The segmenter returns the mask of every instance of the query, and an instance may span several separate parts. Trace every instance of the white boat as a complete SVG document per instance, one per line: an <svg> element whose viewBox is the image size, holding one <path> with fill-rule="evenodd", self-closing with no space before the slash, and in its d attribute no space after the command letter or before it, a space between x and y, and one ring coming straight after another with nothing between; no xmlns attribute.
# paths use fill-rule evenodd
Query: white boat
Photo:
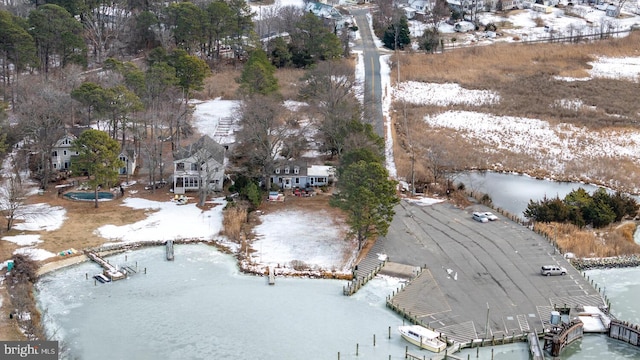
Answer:
<svg viewBox="0 0 640 360"><path fill-rule="evenodd" d="M402 337L409 342L423 349L438 353L446 348L446 343L439 339L440 333L426 328L419 325L408 325L406 326L400 326L398 329Z"/></svg>

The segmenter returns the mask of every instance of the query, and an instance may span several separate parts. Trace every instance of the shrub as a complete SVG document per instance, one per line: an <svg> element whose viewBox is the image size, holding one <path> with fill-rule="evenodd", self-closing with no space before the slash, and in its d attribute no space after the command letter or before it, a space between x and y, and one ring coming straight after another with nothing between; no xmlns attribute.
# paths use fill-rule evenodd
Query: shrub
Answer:
<svg viewBox="0 0 640 360"><path fill-rule="evenodd" d="M231 241L240 242L243 227L246 222L247 224L248 214L247 206L239 203L229 203L223 213L223 229L220 234L227 236Z"/></svg>
<svg viewBox="0 0 640 360"><path fill-rule="evenodd" d="M290 263L291 266L294 270L299 271L309 270L310 268L306 263L300 260L292 260Z"/></svg>

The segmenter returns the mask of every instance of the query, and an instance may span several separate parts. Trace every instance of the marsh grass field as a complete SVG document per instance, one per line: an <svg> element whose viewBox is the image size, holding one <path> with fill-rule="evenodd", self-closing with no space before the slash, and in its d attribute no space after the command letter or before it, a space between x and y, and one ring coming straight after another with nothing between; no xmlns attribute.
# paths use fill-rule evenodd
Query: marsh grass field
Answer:
<svg viewBox="0 0 640 360"><path fill-rule="evenodd" d="M432 128L424 121L424 117L454 110L544 120L551 125L566 124L582 128L586 131L602 134L639 131L640 103L638 99L640 84L638 80L589 77L590 63L601 57L640 57L640 31L633 31L628 37L576 44L531 44L508 43L463 48L441 54L404 53L399 55L401 82L412 81L441 84L455 83L466 89L485 90L499 94L500 101L488 104L456 104L444 106L431 105L427 106L395 102L391 114L395 132L394 151L398 175L406 178L410 171L412 150L417 158L426 158L429 150L437 149L438 157L456 169L477 169L520 172L541 178L546 177L558 180L585 181L632 192L637 188L637 177L640 172L640 165L631 158L605 156L586 162L577 161L564 163L562 173L552 172L549 160L542 161L524 153L494 147L477 139L446 128ZM425 182L431 181L427 162L415 161L416 177ZM392 57L391 81L397 83L397 59ZM558 103L562 99L579 99L580 106L568 106ZM585 151L578 143L575 152ZM545 148L537 150L544 155Z"/></svg>

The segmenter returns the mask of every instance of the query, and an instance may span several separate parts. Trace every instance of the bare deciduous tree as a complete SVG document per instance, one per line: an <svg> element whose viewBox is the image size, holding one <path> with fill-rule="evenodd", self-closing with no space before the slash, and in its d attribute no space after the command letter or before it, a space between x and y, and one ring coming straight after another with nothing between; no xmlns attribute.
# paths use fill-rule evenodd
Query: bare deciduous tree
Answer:
<svg viewBox="0 0 640 360"><path fill-rule="evenodd" d="M301 97L307 100L310 104L312 113L317 114L315 124L319 131L316 140L321 144L321 150L336 155L341 154L344 148L345 141L352 129L350 129L353 121L359 121L361 110L358 102L352 92L356 80L351 65L345 61L327 61L321 63L305 77L305 85L300 92Z"/></svg>
<svg viewBox="0 0 640 360"><path fill-rule="evenodd" d="M239 110L239 121L241 128L237 136L237 145L235 149L235 157L241 166L245 168L244 172L251 177L260 177L264 179L266 188L270 188L270 176L281 158L280 154L285 140L294 130L286 123L290 113L276 98L257 95L245 100Z"/></svg>
<svg viewBox="0 0 640 360"><path fill-rule="evenodd" d="M126 4L120 4L116 1L108 3L100 3L94 8L89 10L84 16L83 22L85 39L92 45L96 63L102 63L106 57L113 51L113 46L119 36L124 32L130 13L126 8Z"/></svg>
<svg viewBox="0 0 640 360"><path fill-rule="evenodd" d="M6 229L7 231L11 230L16 219L25 215L25 200L27 196L27 193L16 165L12 159L10 159L11 167L14 171L8 174L5 174L5 177L0 185L0 211L6 219Z"/></svg>
<svg viewBox="0 0 640 360"><path fill-rule="evenodd" d="M65 130L66 120L70 120L69 111L72 107L72 100L68 93L54 87L51 83L31 82L23 81L19 86L16 107L14 112L19 121L19 126L26 142L37 158L36 175L40 182L40 188L46 189L52 177L53 172L51 158L52 150L56 143L63 135Z"/></svg>

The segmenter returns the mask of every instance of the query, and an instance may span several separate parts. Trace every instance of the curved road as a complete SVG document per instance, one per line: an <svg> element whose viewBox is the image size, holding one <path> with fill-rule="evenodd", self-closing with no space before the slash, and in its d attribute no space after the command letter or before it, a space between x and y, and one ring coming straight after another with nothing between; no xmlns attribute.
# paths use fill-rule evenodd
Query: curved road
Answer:
<svg viewBox="0 0 640 360"><path fill-rule="evenodd" d="M380 54L378 48L376 47L367 17L370 8L352 8L351 13L355 19L361 35L361 42L355 49L362 49L365 72L364 91L364 120L371 124L378 135L384 138L385 134L384 129L384 122L382 112L382 88L380 72Z"/></svg>

